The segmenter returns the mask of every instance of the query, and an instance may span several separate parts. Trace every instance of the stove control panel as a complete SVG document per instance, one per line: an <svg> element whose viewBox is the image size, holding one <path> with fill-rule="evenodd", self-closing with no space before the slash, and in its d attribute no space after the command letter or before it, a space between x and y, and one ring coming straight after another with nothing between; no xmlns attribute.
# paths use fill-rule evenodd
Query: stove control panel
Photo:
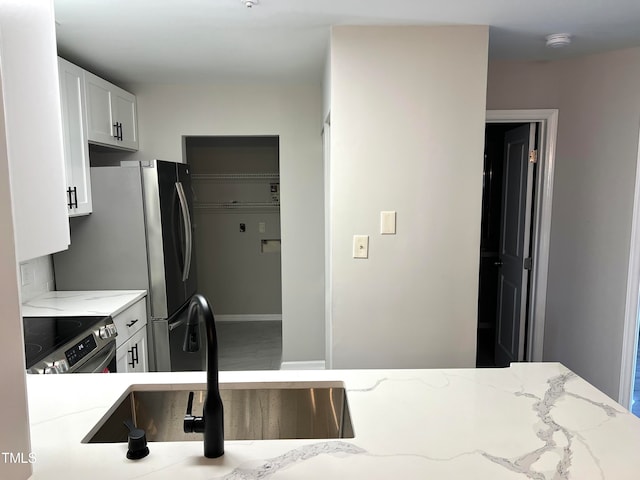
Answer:
<svg viewBox="0 0 640 480"><path fill-rule="evenodd" d="M97 348L96 341L92 333L86 337L81 341L65 352L66 358L70 366L73 366Z"/></svg>

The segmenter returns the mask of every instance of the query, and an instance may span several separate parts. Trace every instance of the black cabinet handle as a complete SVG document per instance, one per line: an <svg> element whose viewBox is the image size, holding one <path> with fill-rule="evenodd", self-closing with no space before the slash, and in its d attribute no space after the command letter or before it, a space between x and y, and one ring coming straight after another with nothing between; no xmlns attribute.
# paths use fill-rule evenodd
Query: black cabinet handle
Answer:
<svg viewBox="0 0 640 480"><path fill-rule="evenodd" d="M68 202L68 206L70 209L74 208L78 208L77 191L77 187L73 186L75 187L68 187L67 192Z"/></svg>
<svg viewBox="0 0 640 480"><path fill-rule="evenodd" d="M132 368L136 366L139 362L138 351L138 346L137 344L134 346L128 351L131 355L131 359L128 363Z"/></svg>
<svg viewBox="0 0 640 480"><path fill-rule="evenodd" d="M113 137L117 140L123 141L123 136L122 123L118 122L117 122L113 124L115 131Z"/></svg>
<svg viewBox="0 0 640 480"><path fill-rule="evenodd" d="M137 323L139 319L135 319L125 325L130 328L131 327L136 323Z"/></svg>

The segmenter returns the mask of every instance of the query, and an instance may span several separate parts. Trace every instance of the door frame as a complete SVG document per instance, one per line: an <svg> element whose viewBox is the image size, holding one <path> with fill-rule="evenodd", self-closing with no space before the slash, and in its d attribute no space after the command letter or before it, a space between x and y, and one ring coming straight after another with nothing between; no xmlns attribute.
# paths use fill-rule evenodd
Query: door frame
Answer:
<svg viewBox="0 0 640 480"><path fill-rule="evenodd" d="M529 317L530 321L527 330L527 350L526 361L533 362L541 362L543 357L544 332L547 289L553 188L558 121L558 109L522 109L520 110L487 110L485 123L528 123L535 122L541 125L539 137L538 160L538 173L535 186L535 213L532 219L533 223L533 229L531 238L533 263L532 274L530 285Z"/></svg>
<svg viewBox="0 0 640 480"><path fill-rule="evenodd" d="M324 120L321 136L323 147L324 202L325 250L325 274L324 278L325 290L324 289L325 301L325 357L324 368L331 369L333 364L333 350L332 341L333 335L332 310L331 306L332 298L332 281L331 283L333 265L332 260L331 231L331 219L330 215L332 203L331 193L331 114L329 110Z"/></svg>
<svg viewBox="0 0 640 480"><path fill-rule="evenodd" d="M639 330L638 317L640 313L640 182L640 137L639 135L638 147L634 199L628 268L622 351L619 394L618 402L627 409L631 408L638 347L638 336Z"/></svg>

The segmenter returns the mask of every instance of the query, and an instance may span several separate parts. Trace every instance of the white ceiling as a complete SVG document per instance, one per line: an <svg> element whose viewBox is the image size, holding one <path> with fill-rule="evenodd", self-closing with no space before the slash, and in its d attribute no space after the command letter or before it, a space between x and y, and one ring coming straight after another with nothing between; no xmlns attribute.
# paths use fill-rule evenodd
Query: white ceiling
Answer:
<svg viewBox="0 0 640 480"><path fill-rule="evenodd" d="M55 0L58 46L61 55L100 75L125 84L140 82L181 83L319 81L324 63L331 25L466 25L475 24L490 25L490 58L548 60L640 45L640 0L259 0L258 6L248 9L241 0ZM562 50L544 48L544 36L563 32L574 34L574 44Z"/></svg>

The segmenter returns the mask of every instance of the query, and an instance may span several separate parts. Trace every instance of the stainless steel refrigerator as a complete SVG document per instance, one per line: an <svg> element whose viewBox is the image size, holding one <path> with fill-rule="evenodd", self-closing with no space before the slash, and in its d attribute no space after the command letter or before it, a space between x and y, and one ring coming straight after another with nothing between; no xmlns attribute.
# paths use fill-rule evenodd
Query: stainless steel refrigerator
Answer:
<svg viewBox="0 0 640 480"><path fill-rule="evenodd" d="M122 162L121 166L91 167L93 213L87 216L70 218L71 244L69 250L53 255L56 289L64 290L144 289L148 291L147 304L149 317L148 336L151 368L158 371L204 370L206 350L195 353L183 352L187 305L197 288L192 216L193 206L189 165L159 160L148 162Z"/></svg>

